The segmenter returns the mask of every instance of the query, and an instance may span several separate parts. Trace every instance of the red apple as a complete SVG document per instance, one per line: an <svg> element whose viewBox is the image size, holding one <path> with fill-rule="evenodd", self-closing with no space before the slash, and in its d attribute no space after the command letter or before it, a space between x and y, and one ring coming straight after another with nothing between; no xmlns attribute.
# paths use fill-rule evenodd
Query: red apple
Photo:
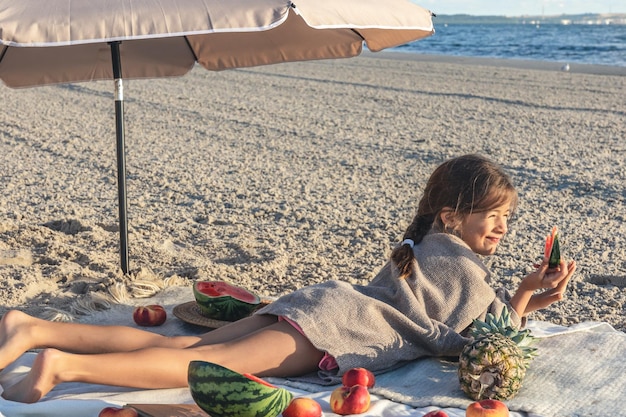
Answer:
<svg viewBox="0 0 626 417"><path fill-rule="evenodd" d="M144 306L136 307L133 313L133 318L136 324L143 326L159 326L163 324L166 320L166 311L162 306L158 305L150 305Z"/></svg>
<svg viewBox="0 0 626 417"><path fill-rule="evenodd" d="M375 384L375 379L374 374L370 371L364 368L352 368L345 372L342 377L342 381L343 385L347 387L351 387L355 385L363 385L371 389Z"/></svg>
<svg viewBox="0 0 626 417"><path fill-rule="evenodd" d="M343 386L335 389L331 394L330 401L331 410L337 414L344 415L364 413L369 409L370 403L370 395L367 387L363 385L355 385L351 387Z"/></svg>
<svg viewBox="0 0 626 417"><path fill-rule="evenodd" d="M98 415L98 417L138 417L138 412L133 408L129 408L107 407L102 409Z"/></svg>
<svg viewBox="0 0 626 417"><path fill-rule="evenodd" d="M502 402L497 400L489 399L486 399L474 402L469 405L466 410L466 417L509 417L509 410L507 406Z"/></svg>
<svg viewBox="0 0 626 417"><path fill-rule="evenodd" d="M319 403L311 398L303 397L297 397L292 400L288 406L282 413L282 417L322 417L322 409Z"/></svg>
<svg viewBox="0 0 626 417"><path fill-rule="evenodd" d="M423 417L449 417L447 413L442 410L433 410L424 415Z"/></svg>

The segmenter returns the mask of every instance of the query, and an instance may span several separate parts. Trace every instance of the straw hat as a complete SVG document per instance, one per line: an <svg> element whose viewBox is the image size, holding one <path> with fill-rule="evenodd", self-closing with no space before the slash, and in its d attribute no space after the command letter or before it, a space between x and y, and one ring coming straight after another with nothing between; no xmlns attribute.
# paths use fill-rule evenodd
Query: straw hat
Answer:
<svg viewBox="0 0 626 417"><path fill-rule="evenodd" d="M213 329L218 328L230 323L229 321L222 321L209 318L203 315L196 301L194 300L175 306L173 310L173 314L182 321L192 324ZM272 300L262 300L257 309L264 307L272 301Z"/></svg>

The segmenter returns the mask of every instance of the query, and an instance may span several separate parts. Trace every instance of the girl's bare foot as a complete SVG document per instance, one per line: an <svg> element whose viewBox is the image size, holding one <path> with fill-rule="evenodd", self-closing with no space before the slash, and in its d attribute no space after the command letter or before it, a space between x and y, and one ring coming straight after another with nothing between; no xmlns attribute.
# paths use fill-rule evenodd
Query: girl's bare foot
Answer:
<svg viewBox="0 0 626 417"><path fill-rule="evenodd" d="M64 354L58 350L52 349L45 349L36 356L30 371L26 376L17 383L11 386L6 388L2 394L2 397L8 400L25 403L33 403L38 401L42 398L60 382L55 372L55 366Z"/></svg>
<svg viewBox="0 0 626 417"><path fill-rule="evenodd" d="M4 314L0 322L0 370L3 369L14 361L26 351L34 347L30 345L32 339L30 334L34 323L37 319L32 318L26 314L16 310L11 310Z"/></svg>

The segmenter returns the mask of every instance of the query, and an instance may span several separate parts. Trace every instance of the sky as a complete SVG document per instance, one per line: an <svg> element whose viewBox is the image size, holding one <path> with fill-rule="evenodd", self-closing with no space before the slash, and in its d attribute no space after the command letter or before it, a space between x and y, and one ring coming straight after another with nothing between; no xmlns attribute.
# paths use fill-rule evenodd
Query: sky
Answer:
<svg viewBox="0 0 626 417"><path fill-rule="evenodd" d="M436 14L455 14L516 16L529 15L549 15L595 13L626 13L626 0L597 0L593 1L585 0L411 0Z"/></svg>

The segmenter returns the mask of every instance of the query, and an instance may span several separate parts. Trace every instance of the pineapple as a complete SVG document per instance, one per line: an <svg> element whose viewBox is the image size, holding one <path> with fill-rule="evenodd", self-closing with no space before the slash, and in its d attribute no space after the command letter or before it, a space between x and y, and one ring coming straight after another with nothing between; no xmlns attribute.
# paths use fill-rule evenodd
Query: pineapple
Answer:
<svg viewBox="0 0 626 417"><path fill-rule="evenodd" d="M531 360L536 354L536 349L530 346L535 340L528 329L521 331L515 330L510 323L510 314L506 306L498 319L489 312L484 322L475 319L470 331L471 341L465 346L460 355L458 374L461 387L467 396L474 400L488 399L505 400L514 397L522 386L522 382Z"/></svg>

